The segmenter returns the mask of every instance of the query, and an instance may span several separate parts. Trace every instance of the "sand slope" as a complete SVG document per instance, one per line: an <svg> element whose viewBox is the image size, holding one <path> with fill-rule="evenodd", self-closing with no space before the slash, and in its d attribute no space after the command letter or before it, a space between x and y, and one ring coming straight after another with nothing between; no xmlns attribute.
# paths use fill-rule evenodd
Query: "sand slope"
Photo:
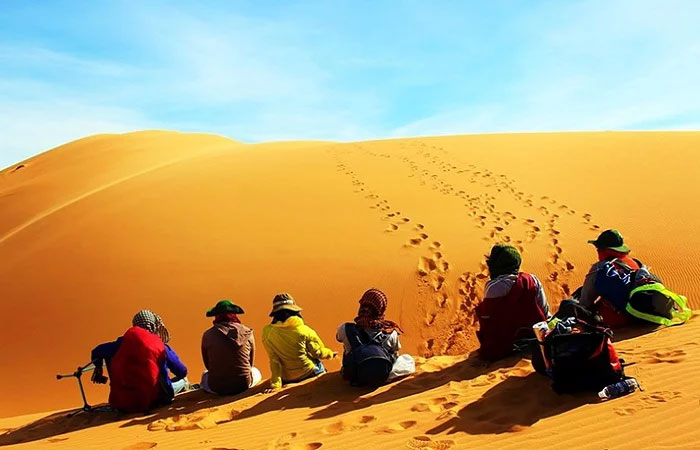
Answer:
<svg viewBox="0 0 700 450"><path fill-rule="evenodd" d="M0 338L4 371L0 374L1 416L73 406L79 401L74 382L53 380L53 375L85 362L94 344L120 336L136 310L148 306L163 316L173 335L173 344L190 368L194 380L200 372L199 339L209 324L203 312L219 298L232 298L245 306L245 321L259 331L266 322L271 298L278 291L290 291L305 309L305 318L330 346L337 323L354 317L357 299L366 288L376 286L390 294L389 315L402 323L406 350L419 355L462 354L475 347L473 308L479 298L485 277L484 255L494 242L512 242L524 251L524 269L540 276L553 305L579 285L595 253L585 241L607 227L618 227L637 256L698 307L699 210L695 207L700 189L693 183L700 133L577 133L465 136L348 143L295 143L246 145L220 137L163 132L144 132L121 135L99 135L71 143L0 171L0 295L6 308ZM91 388L88 393L93 402L106 398L105 387ZM258 365L267 373L266 355L258 353Z"/></svg>

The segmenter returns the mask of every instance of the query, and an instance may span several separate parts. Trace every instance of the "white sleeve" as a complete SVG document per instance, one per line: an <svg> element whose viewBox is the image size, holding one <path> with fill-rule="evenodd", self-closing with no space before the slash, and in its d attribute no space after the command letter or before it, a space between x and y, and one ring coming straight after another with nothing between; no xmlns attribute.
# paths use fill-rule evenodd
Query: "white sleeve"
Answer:
<svg viewBox="0 0 700 450"><path fill-rule="evenodd" d="M538 292L537 299L538 304L544 313L548 321L551 317L550 309L547 301L546 294L541 283L537 277L533 275L533 278L538 288Z"/></svg>
<svg viewBox="0 0 700 450"><path fill-rule="evenodd" d="M401 344L400 346L398 331L394 330L387 341L387 346L390 351L394 353L398 353L401 348Z"/></svg>
<svg viewBox="0 0 700 450"><path fill-rule="evenodd" d="M345 323L342 324L337 327L336 339L337 341L342 343L346 341L347 339L345 329Z"/></svg>

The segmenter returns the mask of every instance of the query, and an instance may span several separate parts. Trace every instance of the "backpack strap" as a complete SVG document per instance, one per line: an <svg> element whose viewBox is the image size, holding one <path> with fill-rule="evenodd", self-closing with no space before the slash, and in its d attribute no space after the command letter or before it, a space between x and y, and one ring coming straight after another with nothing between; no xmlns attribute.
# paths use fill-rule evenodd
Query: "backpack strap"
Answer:
<svg viewBox="0 0 700 450"><path fill-rule="evenodd" d="M369 337L365 331L353 323L345 323L345 333L349 343L352 349L368 343Z"/></svg>
<svg viewBox="0 0 700 450"><path fill-rule="evenodd" d="M610 328L601 326L594 324L588 322L579 318L575 318L576 324L589 331L596 331L604 334L611 338L613 337L613 332Z"/></svg>
<svg viewBox="0 0 700 450"><path fill-rule="evenodd" d="M384 333L382 330L373 337L375 338L369 339L369 335L367 334L365 330L362 330L367 336L370 341L371 342L383 348L390 338L391 337L391 333Z"/></svg>
<svg viewBox="0 0 700 450"><path fill-rule="evenodd" d="M633 308L629 302L626 306L626 311L633 316L657 324L668 326L680 325L684 323L693 315L693 311L687 306L687 298L671 291L660 283L651 283L636 287L630 293L630 299L635 293L646 291L656 291L673 300L678 308L673 310L671 319L659 316L641 312Z"/></svg>

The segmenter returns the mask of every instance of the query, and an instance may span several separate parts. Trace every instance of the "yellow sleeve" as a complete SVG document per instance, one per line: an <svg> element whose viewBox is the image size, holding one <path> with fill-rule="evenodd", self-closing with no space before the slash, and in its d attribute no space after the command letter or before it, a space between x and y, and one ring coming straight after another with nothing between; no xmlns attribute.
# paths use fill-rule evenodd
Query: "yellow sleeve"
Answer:
<svg viewBox="0 0 700 450"><path fill-rule="evenodd" d="M278 389L282 387L282 381L281 377L282 369L281 363L278 356L274 350L268 343L267 334L263 331L263 343L268 354L271 372L270 383L270 387L274 389Z"/></svg>
<svg viewBox="0 0 700 450"><path fill-rule="evenodd" d="M307 352L314 358L319 359L329 359L333 357L334 351L331 349L326 347L318 335L314 330L307 326L305 326L304 334L305 334L307 338L306 347Z"/></svg>

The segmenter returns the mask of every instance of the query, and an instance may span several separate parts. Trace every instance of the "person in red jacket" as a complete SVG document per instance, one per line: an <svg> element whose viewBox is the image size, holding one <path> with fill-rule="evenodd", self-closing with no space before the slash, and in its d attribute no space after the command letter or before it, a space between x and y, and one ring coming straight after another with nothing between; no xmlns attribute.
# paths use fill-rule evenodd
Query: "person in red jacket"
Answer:
<svg viewBox="0 0 700 450"><path fill-rule="evenodd" d="M535 275L519 271L522 258L516 247L505 244L495 244L486 259L490 277L485 287L484 300L475 307L481 329L476 333L481 345L479 353L483 359L494 360L504 357L511 353L516 339L532 334L532 325L540 321L545 321L551 318L550 310L542 284Z"/></svg>
<svg viewBox="0 0 700 450"><path fill-rule="evenodd" d="M92 378L93 383L105 384L108 379L103 374L103 361L106 362L110 381L109 404L115 409L126 412L145 412L155 407L172 402L175 394L187 388L189 384L186 378L187 369L174 351L166 344L170 339L170 335L161 318L150 310L142 310L135 315L132 322L133 326L115 341L102 344L92 350L91 358L95 366ZM175 377L171 380L168 375L169 370Z"/></svg>

